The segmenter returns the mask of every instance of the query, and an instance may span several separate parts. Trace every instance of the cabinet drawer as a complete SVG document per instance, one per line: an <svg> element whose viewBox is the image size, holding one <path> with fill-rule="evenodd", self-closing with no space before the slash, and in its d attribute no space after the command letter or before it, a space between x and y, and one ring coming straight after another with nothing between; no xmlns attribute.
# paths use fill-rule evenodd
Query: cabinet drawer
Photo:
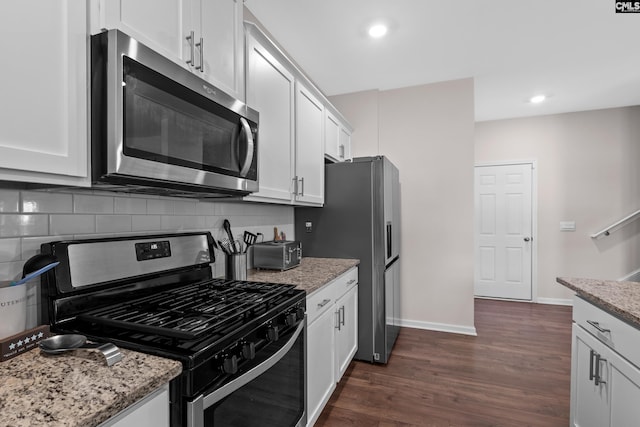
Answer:
<svg viewBox="0 0 640 427"><path fill-rule="evenodd" d="M321 288L317 290L307 297L307 321L309 325L320 315L326 310L334 305L336 301L358 283L358 268L354 267L336 278Z"/></svg>
<svg viewBox="0 0 640 427"><path fill-rule="evenodd" d="M635 365L640 367L640 330L619 319L596 306L577 296L574 296L573 317L574 322L602 342L613 349Z"/></svg>
<svg viewBox="0 0 640 427"><path fill-rule="evenodd" d="M324 312L332 307L335 303L335 298L332 292L333 288L331 284L323 287L314 292L309 296L307 298L307 321L309 325Z"/></svg>

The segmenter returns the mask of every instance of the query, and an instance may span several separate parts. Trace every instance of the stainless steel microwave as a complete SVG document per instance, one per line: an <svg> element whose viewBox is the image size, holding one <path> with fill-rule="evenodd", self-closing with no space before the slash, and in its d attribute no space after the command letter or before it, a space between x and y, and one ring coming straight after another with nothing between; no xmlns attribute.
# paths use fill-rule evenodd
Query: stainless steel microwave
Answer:
<svg viewBox="0 0 640 427"><path fill-rule="evenodd" d="M203 198L247 195L258 190L258 113L191 72L118 30L109 30L91 37L91 115L92 177L94 186L110 190Z"/></svg>

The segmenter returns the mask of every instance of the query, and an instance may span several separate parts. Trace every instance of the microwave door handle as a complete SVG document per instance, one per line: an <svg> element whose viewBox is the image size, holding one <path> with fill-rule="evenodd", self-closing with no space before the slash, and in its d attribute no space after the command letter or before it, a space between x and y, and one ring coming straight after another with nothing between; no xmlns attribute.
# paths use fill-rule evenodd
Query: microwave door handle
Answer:
<svg viewBox="0 0 640 427"><path fill-rule="evenodd" d="M246 157L240 171L240 175L245 178L250 168L253 161L254 153L254 142L253 135L250 128L249 124L245 118L241 117L240 122L242 126L242 131L246 136Z"/></svg>

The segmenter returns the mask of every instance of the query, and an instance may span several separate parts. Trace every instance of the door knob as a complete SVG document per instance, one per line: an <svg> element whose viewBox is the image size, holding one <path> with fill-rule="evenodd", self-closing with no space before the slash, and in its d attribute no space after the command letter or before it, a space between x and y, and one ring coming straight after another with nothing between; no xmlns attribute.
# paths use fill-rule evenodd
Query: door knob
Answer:
<svg viewBox="0 0 640 427"><path fill-rule="evenodd" d="M529 237L525 237L524 240L525 242L529 242L531 239Z"/></svg>

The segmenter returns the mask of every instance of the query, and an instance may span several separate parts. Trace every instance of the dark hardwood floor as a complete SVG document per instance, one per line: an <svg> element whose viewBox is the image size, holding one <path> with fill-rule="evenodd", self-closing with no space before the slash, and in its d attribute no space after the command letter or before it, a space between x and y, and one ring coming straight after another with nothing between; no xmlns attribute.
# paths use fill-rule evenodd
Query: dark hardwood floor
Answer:
<svg viewBox="0 0 640 427"><path fill-rule="evenodd" d="M475 322L477 337L405 328L401 330L388 365L382 366L356 361L352 362L317 422L316 427L373 426L383 427L434 426L552 426L565 427L569 425L571 335L571 307L476 299L475 305Z"/></svg>

